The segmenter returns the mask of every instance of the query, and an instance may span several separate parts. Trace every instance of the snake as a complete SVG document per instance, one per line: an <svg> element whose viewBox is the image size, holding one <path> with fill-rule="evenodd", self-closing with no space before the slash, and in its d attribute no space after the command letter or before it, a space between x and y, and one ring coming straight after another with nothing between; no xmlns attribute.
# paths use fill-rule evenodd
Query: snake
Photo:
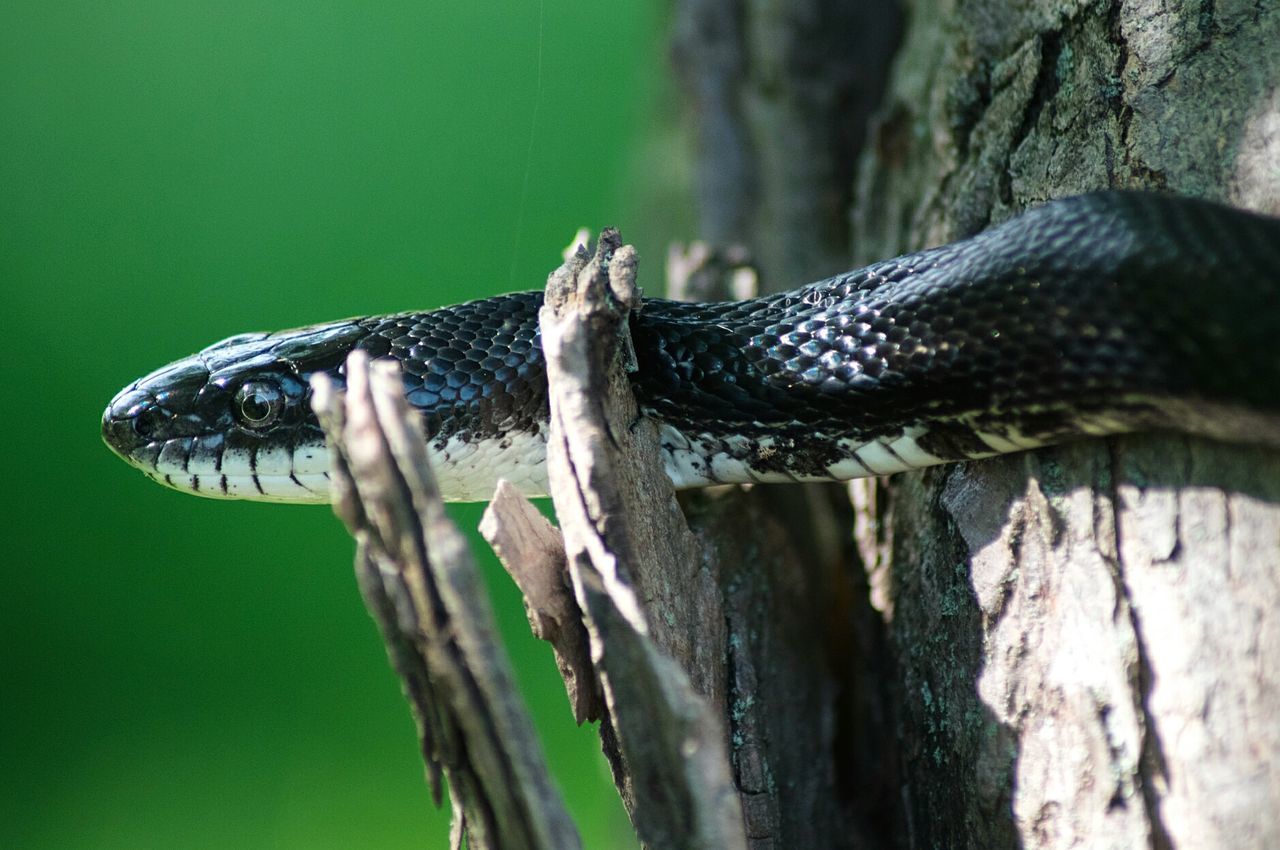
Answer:
<svg viewBox="0 0 1280 850"><path fill-rule="evenodd" d="M697 303L645 297L627 319L636 362L630 376L640 415L657 426L664 469L677 489L723 484L846 480L987 457L1083 438L1163 429L1224 441L1280 447L1280 220L1208 201L1159 193L1104 191L1047 202L966 239L882 261L792 290L745 300ZM542 292L518 292L424 312L363 317L293 329L235 335L129 383L108 405L101 420L104 441L121 458L164 486L203 496L285 502L329 502L329 450L309 402L311 377L323 372L342 388L346 356L357 349L399 362L407 402L419 413L441 493L449 501L486 501L501 478L531 496L547 494L548 388L538 321Z"/></svg>

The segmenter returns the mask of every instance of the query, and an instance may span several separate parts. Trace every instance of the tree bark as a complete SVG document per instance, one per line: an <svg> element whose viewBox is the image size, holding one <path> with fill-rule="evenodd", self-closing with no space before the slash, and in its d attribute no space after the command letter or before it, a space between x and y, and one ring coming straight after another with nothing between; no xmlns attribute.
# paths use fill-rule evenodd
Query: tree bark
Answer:
<svg viewBox="0 0 1280 850"><path fill-rule="evenodd" d="M1280 629L1273 617L1280 594L1280 459L1274 453L1172 436L1136 436L1081 444L853 485L862 549L898 668L890 711L898 718L909 846L1275 847L1280 844ZM1014 7L988 2L918 6L895 66L886 103L861 166L854 216L857 258L867 261L965 236L1046 199L1107 186L1163 189L1280 214L1280 17L1274 4L1166 4L1140 1L1084 4L1033 2Z"/></svg>
<svg viewBox="0 0 1280 850"><path fill-rule="evenodd" d="M446 777L453 813L451 846L490 850L573 850L582 844L552 782L501 644L482 581L462 534L447 517L427 459L424 430L404 397L400 375L394 364L383 363L371 368L365 352L356 351L345 362L345 391L338 392L325 374L314 377L312 403L332 451L331 470L334 509L357 540L356 575L365 603L381 632L417 724L428 785L438 806Z"/></svg>

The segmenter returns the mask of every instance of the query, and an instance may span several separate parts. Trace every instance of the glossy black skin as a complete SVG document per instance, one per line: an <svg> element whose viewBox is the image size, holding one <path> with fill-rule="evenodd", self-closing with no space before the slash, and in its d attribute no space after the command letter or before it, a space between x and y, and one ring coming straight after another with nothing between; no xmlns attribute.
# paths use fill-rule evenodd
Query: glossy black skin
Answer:
<svg viewBox="0 0 1280 850"><path fill-rule="evenodd" d="M1121 408L1137 396L1151 401L1118 412L1140 427L1182 427L1164 416L1161 399L1199 400L1280 414L1280 221L1200 201L1154 194L1109 192L1052 202L965 241L885 261L779 295L740 302L704 305L647 302L635 326L638 395L658 416L687 428L711 421L726 432L784 435L802 442L815 434L878 437L917 423L985 415L985 430L998 432L1009 425L1056 440L1071 435L1077 413ZM928 449L942 458L966 456L990 447L935 444L965 435L942 426Z"/></svg>
<svg viewBox="0 0 1280 850"><path fill-rule="evenodd" d="M277 443L291 448L305 443L323 443L323 435L309 405L309 377L318 370L331 374L341 383L340 367L353 343L365 334L356 321L271 334L245 334L225 340L136 381L116 396L105 411L102 426L104 439L115 452L141 466L152 468L162 451L183 450L192 460L217 457L227 448L259 449L267 444ZM256 427L244 416L236 394L248 382L263 382L279 389L284 404L267 427Z"/></svg>
<svg viewBox="0 0 1280 850"><path fill-rule="evenodd" d="M1113 410L1136 427L1184 427L1159 405L1161 398L1239 406L1280 415L1280 222L1200 201L1151 194L1107 192L1053 202L962 242L886 261L779 295L738 302L696 305L649 298L633 316L631 328L639 367L632 380L642 409L688 433L777 438L792 446L777 462L819 469L832 458L800 448L833 436L872 439L923 422L934 423L926 449L941 458L963 458L990 448L973 442L974 423L995 434L1010 428L1058 439L1071 435L1077 413ZM513 431L536 433L547 421L547 394L536 316L543 296L535 292L506 295L423 313L365 318L281 333L236 337L144 378L115 399L104 418L104 438L118 453L145 462L162 440L178 437L245 446L320 439L306 400L310 375L321 370L341 381L342 362L353 347L400 361L408 400L422 411L431 440L500 438ZM249 428L233 402L236 389L249 380L276 382L288 401L278 420L265 429Z"/></svg>

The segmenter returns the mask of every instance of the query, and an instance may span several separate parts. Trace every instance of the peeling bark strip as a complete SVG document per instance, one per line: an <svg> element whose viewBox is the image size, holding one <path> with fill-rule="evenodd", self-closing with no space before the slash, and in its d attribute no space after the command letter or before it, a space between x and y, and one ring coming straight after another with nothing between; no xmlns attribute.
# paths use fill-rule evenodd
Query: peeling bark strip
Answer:
<svg viewBox="0 0 1280 850"><path fill-rule="evenodd" d="M602 707L598 684L592 668L587 635L575 598L567 567L563 540L559 531L509 482L501 480L478 528L521 591L532 630L536 637L550 643L577 723L601 719Z"/></svg>
<svg viewBox="0 0 1280 850"><path fill-rule="evenodd" d="M651 848L746 848L742 812L730 772L724 725L672 654L687 661L693 657L684 639L695 632L696 600L674 597L666 580L686 581L697 574L701 556L659 462L658 437L652 423L640 420L626 374L630 350L626 327L628 312L637 302L635 253L613 231L603 233L593 259L579 251L550 277L541 322L550 396L549 477L576 597L590 638L591 652L607 708L602 734L617 783L641 840ZM665 619L650 620L651 610Z"/></svg>
<svg viewBox="0 0 1280 850"><path fill-rule="evenodd" d="M580 840L550 780L527 713L518 696L480 578L461 533L446 516L426 458L424 433L404 398L401 381L393 363L370 366L364 352L354 352L346 363L347 390L340 394L322 374L315 379L313 403L331 448L334 509L357 540L356 573L367 607L379 627L417 722L428 780L435 802L440 803L442 774L448 779L454 819L453 847L461 847L464 838L472 850L560 850L580 847Z"/></svg>

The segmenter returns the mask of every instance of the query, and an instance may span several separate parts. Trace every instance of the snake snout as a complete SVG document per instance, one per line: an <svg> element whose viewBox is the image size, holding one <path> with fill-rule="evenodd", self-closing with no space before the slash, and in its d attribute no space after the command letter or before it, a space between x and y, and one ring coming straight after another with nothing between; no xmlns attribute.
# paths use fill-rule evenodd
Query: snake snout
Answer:
<svg viewBox="0 0 1280 850"><path fill-rule="evenodd" d="M136 466L145 458L148 466L162 444L175 438L193 436L208 430L197 403L209 377L208 372L198 361L188 359L170 365L131 384L116 394L105 410L102 419L102 435L105 443L117 454Z"/></svg>
<svg viewBox="0 0 1280 850"><path fill-rule="evenodd" d="M114 452L126 460L131 460L138 450L155 439L162 425L160 419L163 415L150 395L131 386L120 392L105 409L102 420L102 435L105 442Z"/></svg>

